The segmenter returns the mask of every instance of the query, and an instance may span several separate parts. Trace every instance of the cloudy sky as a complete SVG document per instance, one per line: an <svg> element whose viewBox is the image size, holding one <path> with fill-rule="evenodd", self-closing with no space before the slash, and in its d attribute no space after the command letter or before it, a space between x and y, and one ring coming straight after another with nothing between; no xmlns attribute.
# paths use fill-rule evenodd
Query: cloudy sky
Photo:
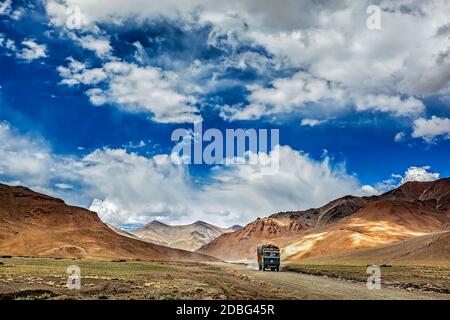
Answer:
<svg viewBox="0 0 450 320"><path fill-rule="evenodd" d="M450 3L445 0L356 1L186 0L45 0L38 1L0 0L0 182L14 185L20 185L63 198L66 202L95 210L103 220L121 226L146 223L154 219L169 223L188 223L199 219L221 225L244 224L257 217L280 211L306 209L347 194L368 195L381 193L409 180L432 180L450 175ZM169 137L176 128L190 128L198 121L203 121L203 128L266 128L280 129L280 145L266 157L279 156L280 166L276 174L262 174L255 165L184 165L173 163L169 157L174 144Z"/></svg>

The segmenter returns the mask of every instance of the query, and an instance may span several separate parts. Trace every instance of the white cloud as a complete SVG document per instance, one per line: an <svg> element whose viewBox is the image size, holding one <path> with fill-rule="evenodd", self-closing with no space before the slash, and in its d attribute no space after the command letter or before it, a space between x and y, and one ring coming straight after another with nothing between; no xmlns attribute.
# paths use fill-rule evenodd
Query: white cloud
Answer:
<svg viewBox="0 0 450 320"><path fill-rule="evenodd" d="M67 67L57 67L62 79L61 83L70 86L80 84L91 86L86 92L93 104L100 105L111 103L129 112L149 112L153 114L153 120L157 122L171 123L194 122L200 120L195 97L185 93L178 80L178 76L174 73L165 71L152 67L140 67L135 64L118 61L107 62L100 68L89 68L82 63L70 58ZM106 84L106 88L94 86L101 83Z"/></svg>
<svg viewBox="0 0 450 320"><path fill-rule="evenodd" d="M33 140L15 133L7 123L0 123L0 175L11 175L25 180L31 184L44 184L48 178L47 176L53 164L53 160L48 148L44 143L37 140Z"/></svg>
<svg viewBox="0 0 450 320"><path fill-rule="evenodd" d="M83 48L90 50L96 53L96 55L103 58L109 56L112 50L109 39L105 38L99 38L95 37L92 35L86 35L88 36L80 37L81 38L76 37L76 41L78 41Z"/></svg>
<svg viewBox="0 0 450 320"><path fill-rule="evenodd" d="M274 80L269 88L263 87L259 85L248 86L247 88L251 93L248 97L249 104L246 106L226 106L222 107L222 118L229 120L237 120L258 119L265 116L283 113L288 113L305 111L306 104L315 104L316 106L313 111L317 112L321 111L317 106L318 104L327 106L327 112L338 112L345 106L355 105L357 111L387 112L397 116L414 116L422 113L425 109L423 102L413 97L403 98L399 96L382 94L374 95L366 95L362 96L332 82L322 79L316 78L305 72L299 72L288 78L279 78Z"/></svg>
<svg viewBox="0 0 450 320"><path fill-rule="evenodd" d="M395 135L394 140L395 142L399 143L403 141L404 141L405 137L406 136L404 132L399 132Z"/></svg>
<svg viewBox="0 0 450 320"><path fill-rule="evenodd" d="M356 104L356 109L362 111L371 110L385 112L389 112L393 113L398 116L412 115L416 115L422 113L425 109L425 105L419 100L415 98L411 97L404 99L398 96L378 95L368 95L364 97L357 99Z"/></svg>
<svg viewBox="0 0 450 320"><path fill-rule="evenodd" d="M107 74L103 68L96 68L88 69L86 65L70 57L67 59L69 63L67 67L60 66L57 69L59 73L62 78L61 83L70 86L81 84L88 85L95 85L106 80L107 78Z"/></svg>
<svg viewBox="0 0 450 320"><path fill-rule="evenodd" d="M433 95L448 95L450 84L450 39L446 28L450 14L450 3L445 0L429 2L410 0L391 1L381 0L376 2L382 9L380 30L373 31L366 27L367 7L373 4L370 0L358 1L320 2L285 0L282 4L267 0L221 0L213 1L201 0L185 1L179 0L151 1L151 5L145 0L111 2L107 0L67 0L63 1L47 0L46 7L49 15L57 25L64 25L67 20L66 6L80 7L84 26L98 31L97 23L110 23L119 24L129 17L141 22L164 17L178 21L184 26L208 24L212 26L208 42L212 46L220 47L224 41L234 48L241 44L251 43L262 46L272 54L271 63L296 68L303 71L290 78L274 79L270 88L258 85L249 87L248 106L223 106L222 116L228 120L253 119L288 112L310 109L309 117L318 117L314 112L318 104L329 108L328 115L340 112L342 102L349 108L355 107L356 111L368 111L387 112L395 116L418 116L425 108L421 98ZM226 84L227 79L220 83L215 76L207 86L192 84L202 91ZM251 59L236 61L242 67L262 64ZM223 59L220 64L229 63ZM100 96L94 100L102 101Z"/></svg>
<svg viewBox="0 0 450 320"><path fill-rule="evenodd" d="M0 1L0 15L8 15L11 11L12 8L11 7L12 1L10 0L3 0L5 1Z"/></svg>
<svg viewBox="0 0 450 320"><path fill-rule="evenodd" d="M421 182L434 181L440 178L440 174L438 173L429 172L430 168L430 166L425 166L421 167L409 167L402 178L401 184L411 181L419 181Z"/></svg>
<svg viewBox="0 0 450 320"><path fill-rule="evenodd" d="M378 195L392 190L398 187L407 182L414 181L424 182L437 180L440 178L440 174L436 172L430 172L431 166L412 166L407 169L403 175L399 174L392 174L390 178L377 183L373 186L369 185L365 185L361 187L362 194L368 196L374 195Z"/></svg>
<svg viewBox="0 0 450 320"><path fill-rule="evenodd" d="M46 51L46 47L45 45L36 43L34 40L30 39L26 40L25 40L21 43L23 47L16 55L19 59L25 60L26 62L30 62L34 60L47 57Z"/></svg>
<svg viewBox="0 0 450 320"><path fill-rule="evenodd" d="M103 149L97 150L81 158L60 157L53 154L44 143L13 131L6 123L0 126L0 177L21 183L47 193L63 196L72 203L90 205L92 209L98 210L102 219L115 224L134 223L144 223L156 218L168 222L177 222L182 223L200 219L224 225L247 222L257 217L283 210L297 210L321 205L334 198L348 194L362 194L356 178L347 174L343 166L332 166L327 159L316 161L304 154L286 146L278 148L268 155L263 154L258 156L280 157L280 168L276 174L270 175L261 173L259 165L219 166L212 171L212 181L207 184L197 185L186 166L174 164L168 155L163 154L150 157L141 156L122 149Z"/></svg>
<svg viewBox="0 0 450 320"><path fill-rule="evenodd" d="M237 107L224 107L222 115L225 119L235 120L250 119L258 119L263 116L275 114L292 112L302 108L308 103L318 103L328 101L332 101L335 103L343 102L344 98L344 91L336 85L334 85L324 80L315 78L304 72L298 72L290 78L281 78L273 81L270 88L266 88L259 85L249 86L250 96L248 97L249 105L243 108Z"/></svg>
<svg viewBox="0 0 450 320"><path fill-rule="evenodd" d="M441 136L445 139L450 139L450 119L446 118L441 118L436 116L432 116L431 119L419 118L413 122L413 128L412 137L417 138L421 138L428 143L432 143L437 137Z"/></svg>
<svg viewBox="0 0 450 320"><path fill-rule="evenodd" d="M17 53L17 51L18 51L15 43L12 39L6 38L6 36L5 35L0 33L0 47L3 47L12 53ZM7 54L10 55L10 53Z"/></svg>
<svg viewBox="0 0 450 320"><path fill-rule="evenodd" d="M155 218L170 222L187 222L200 219L225 225L238 222L244 223L259 216L282 210L292 210L321 205L336 197L351 193L359 192L357 181L339 168L332 168L327 160L317 162L287 147L283 147L273 152L280 152L280 170L274 175L261 174L259 166L249 165L216 168L214 175L214 182L200 187L194 185L192 178L182 166L174 165L167 155L159 155L149 159L119 150L108 150L98 151L83 159L86 164L86 169L82 169L82 174L88 183L93 185L102 194L92 204L91 208L99 210L104 219L117 223L143 223ZM221 203L219 208L216 203Z"/></svg>
<svg viewBox="0 0 450 320"><path fill-rule="evenodd" d="M70 185L71 184L61 183L56 183L55 186L56 187L59 189L71 189L74 187Z"/></svg>
<svg viewBox="0 0 450 320"><path fill-rule="evenodd" d="M274 212L305 209L322 205L333 199L349 194L369 196L387 191L407 181L433 181L440 177L439 173L430 171L430 166L411 167L402 175L398 175L375 186L360 185L354 176L347 174L344 165L331 165L328 158L318 161L287 146L278 147L269 154L261 154L257 156L280 159L279 170L273 174L266 174L261 170L260 163L215 167L211 172L211 182L199 185L195 181L195 177L191 176L187 167L173 163L169 155L163 154L147 157L121 149L98 149L81 158L63 157L53 154L44 141L18 133L4 122L0 127L0 179L32 187L38 191L63 197L71 203L85 205L98 212L102 219L113 224L144 223L156 218L171 223L185 223L200 219L223 225L246 222Z"/></svg>
<svg viewBox="0 0 450 320"><path fill-rule="evenodd" d="M315 119L303 118L300 124L302 126L309 126L313 127L327 122L327 120L321 120Z"/></svg>
<svg viewBox="0 0 450 320"><path fill-rule="evenodd" d="M18 50L14 40L7 38L4 34L0 33L0 47L2 47L6 49L6 55L11 56L15 54L17 54Z"/></svg>
<svg viewBox="0 0 450 320"><path fill-rule="evenodd" d="M9 17L10 19L14 20L18 20L23 16L25 9L20 7L15 10L13 10L12 5L12 0L3 0L5 1L0 1L0 16L5 15Z"/></svg>
<svg viewBox="0 0 450 320"><path fill-rule="evenodd" d="M375 188L369 185L365 185L361 187L361 191L363 196L369 196L378 195L380 194L380 190L378 190Z"/></svg>

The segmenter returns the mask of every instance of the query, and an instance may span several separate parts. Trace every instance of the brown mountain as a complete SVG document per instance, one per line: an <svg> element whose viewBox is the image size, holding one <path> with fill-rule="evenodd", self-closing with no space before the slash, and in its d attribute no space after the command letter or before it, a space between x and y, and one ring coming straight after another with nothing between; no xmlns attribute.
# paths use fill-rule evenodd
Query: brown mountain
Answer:
<svg viewBox="0 0 450 320"><path fill-rule="evenodd" d="M339 260L339 264L357 265L366 264L375 264L379 265L388 264L399 264L406 265L410 264L431 265L450 265L450 230L445 230L415 237L411 237L401 241L371 248L358 249L325 256L319 256L301 259L303 263L320 264L332 264Z"/></svg>
<svg viewBox="0 0 450 320"><path fill-rule="evenodd" d="M354 213L364 206L367 203L376 199L373 197L361 197L347 196L331 202L322 207L314 209L309 209L305 211L298 211L277 213L265 218L260 218L250 223L243 228L235 232L223 235L199 249L198 252L205 253L231 261L238 261L248 259L254 259L256 247L264 243L269 242L282 246L306 231L320 226L324 226L330 224Z"/></svg>
<svg viewBox="0 0 450 320"><path fill-rule="evenodd" d="M0 255L60 257L99 259L131 259L154 260L179 260L210 261L215 259L204 255L155 245L118 234L100 220L96 213L80 208L67 205L61 200L37 193L23 187L13 187L0 184Z"/></svg>
<svg viewBox="0 0 450 320"><path fill-rule="evenodd" d="M313 229L301 235L296 239L285 244L283 248L283 254L286 260L294 261L315 256L324 256L356 249L377 247L414 237L423 236L435 232L443 230L448 223L447 215L421 203L414 203L396 200L388 200L380 199L368 204L352 215L330 225Z"/></svg>
<svg viewBox="0 0 450 320"><path fill-rule="evenodd" d="M348 196L335 200L320 208L296 212L277 213L266 218L257 220L249 224L239 231L229 234L225 234L198 250L199 252L218 257L225 260L233 260L254 259L256 246L262 243L270 242L280 245L282 249L282 254L285 261L294 261L352 251L358 249L378 247L415 237L420 237L449 228L450 208L450 179L442 179L434 182L409 182L391 191L380 196L368 197L356 197Z"/></svg>
<svg viewBox="0 0 450 320"><path fill-rule="evenodd" d="M235 226L228 228L223 228L201 221L186 225L179 225L171 226L155 220L131 233L137 237L149 242L183 250L194 251L225 233L229 233L243 227Z"/></svg>

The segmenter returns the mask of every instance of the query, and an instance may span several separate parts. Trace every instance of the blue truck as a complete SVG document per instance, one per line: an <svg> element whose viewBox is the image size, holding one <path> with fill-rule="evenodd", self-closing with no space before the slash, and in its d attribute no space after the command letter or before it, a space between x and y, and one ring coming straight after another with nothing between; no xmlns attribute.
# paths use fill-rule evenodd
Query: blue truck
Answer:
<svg viewBox="0 0 450 320"><path fill-rule="evenodd" d="M272 271L279 271L280 265L280 252L278 247L270 244L265 244L257 248L257 254L258 266L260 271L264 271L268 269Z"/></svg>

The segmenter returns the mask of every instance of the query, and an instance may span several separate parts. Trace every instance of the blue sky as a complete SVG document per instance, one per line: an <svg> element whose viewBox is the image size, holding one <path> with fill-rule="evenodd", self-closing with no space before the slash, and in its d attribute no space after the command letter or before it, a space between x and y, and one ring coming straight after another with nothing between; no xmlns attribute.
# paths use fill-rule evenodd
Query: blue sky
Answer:
<svg viewBox="0 0 450 320"><path fill-rule="evenodd" d="M370 30L366 25L368 3L343 2L339 5L314 5L309 1L283 1L278 4L257 5L254 1L209 3L199 0L189 2L119 1L112 4L79 0L55 1L3 1L0 5L0 138L0 180L5 183L26 185L36 190L63 197L67 202L96 210L104 220L119 225L148 222L157 219L172 223L187 223L200 219L224 225L240 223L277 211L301 209L320 205L344 194L377 194L408 180L427 180L450 176L450 27L448 2L438 0L434 7L418 1L377 1L381 12L380 29ZM170 138L173 129L192 128L192 122L200 119L205 128L275 128L280 130L281 166L279 176L259 177L249 168L196 165L178 167L166 160L174 145ZM79 12L80 24L73 28L66 23L74 12Z"/></svg>

